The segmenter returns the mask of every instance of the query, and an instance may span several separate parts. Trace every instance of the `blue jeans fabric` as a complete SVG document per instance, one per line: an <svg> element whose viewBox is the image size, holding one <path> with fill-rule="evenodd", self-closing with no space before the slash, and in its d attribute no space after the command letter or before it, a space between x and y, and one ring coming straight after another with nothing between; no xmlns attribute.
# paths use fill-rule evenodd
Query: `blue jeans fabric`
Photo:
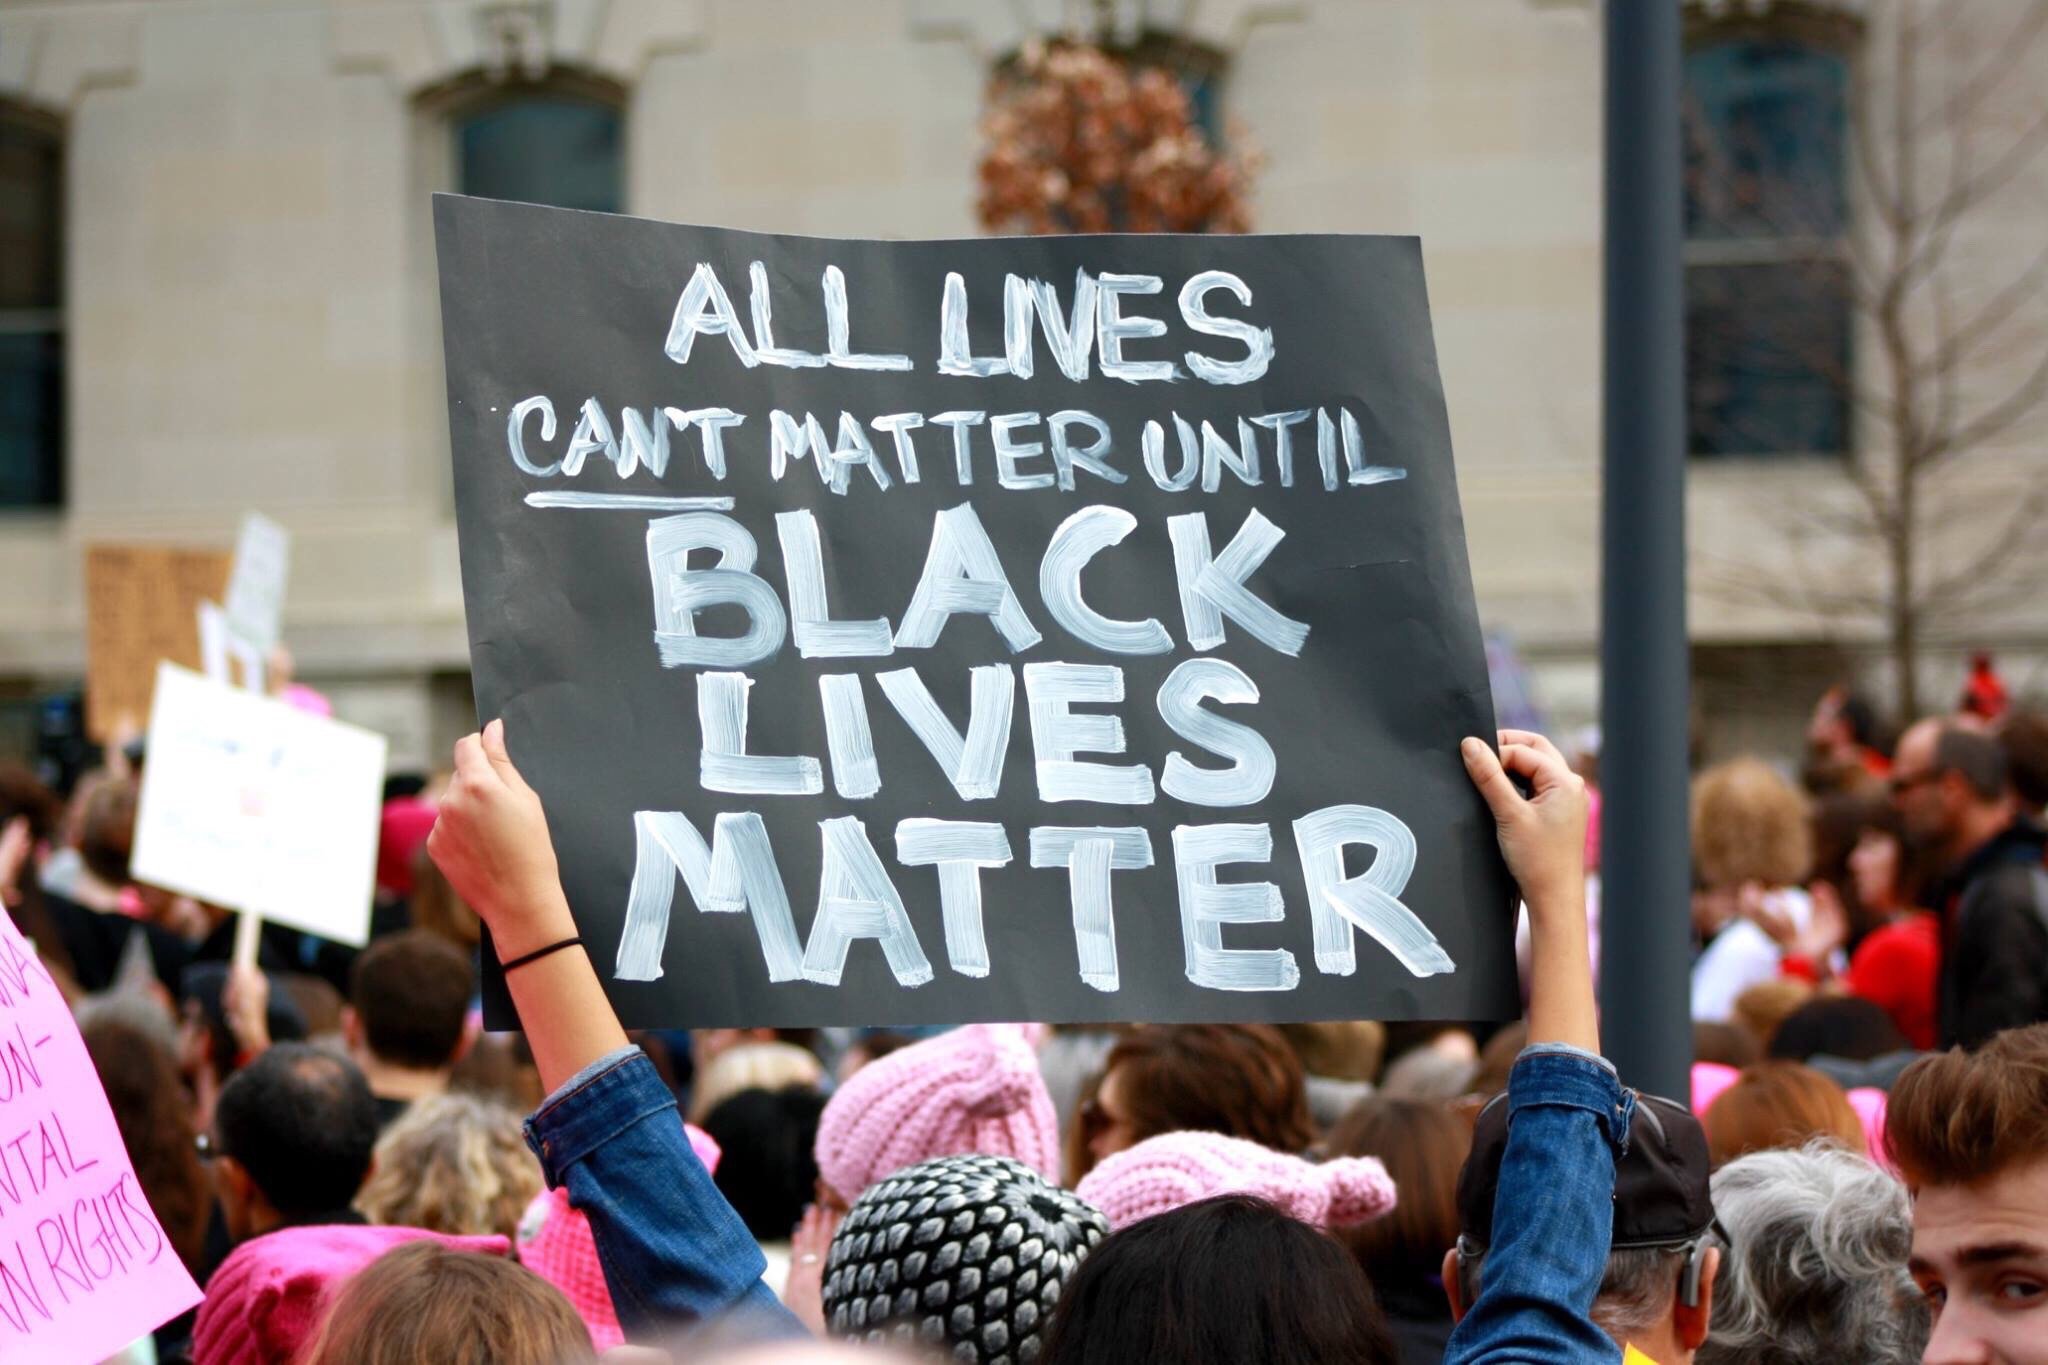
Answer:
<svg viewBox="0 0 2048 1365"><path fill-rule="evenodd" d="M1601 1286L1610 1250L1616 1158L1625 1150L1635 1100L1605 1061L1573 1047L1538 1045L1525 1050L1510 1073L1508 1138L1497 1188L1491 1244L1484 1258L1478 1297L1452 1334L1444 1359L1447 1365L1475 1362L1554 1362L1621 1361L1622 1351L1588 1316Z"/></svg>
<svg viewBox="0 0 2048 1365"><path fill-rule="evenodd" d="M741 1335L775 1338L809 1335L761 1278L767 1265L753 1238L691 1149L675 1102L647 1056L632 1046L599 1060L559 1088L525 1124L526 1139L539 1158L550 1187L567 1187L571 1203L586 1214L619 1320L630 1339L641 1339L688 1323L734 1315Z"/></svg>

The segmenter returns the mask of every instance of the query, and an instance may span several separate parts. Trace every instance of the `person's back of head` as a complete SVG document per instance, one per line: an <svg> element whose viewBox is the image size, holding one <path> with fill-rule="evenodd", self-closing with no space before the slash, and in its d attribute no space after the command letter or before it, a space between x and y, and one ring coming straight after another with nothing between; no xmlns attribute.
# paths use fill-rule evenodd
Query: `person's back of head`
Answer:
<svg viewBox="0 0 2048 1365"><path fill-rule="evenodd" d="M1184 1130L1214 1132L1246 1139L1282 1152L1304 1152L1315 1139L1301 1062L1284 1037L1271 1025L1144 1025L1121 1038L1106 1058L1096 1093L1078 1112L1068 1160L1068 1175L1076 1179L1109 1153L1156 1135Z"/></svg>
<svg viewBox="0 0 2048 1365"><path fill-rule="evenodd" d="M2048 1023L1998 1033L1973 1053L1955 1050L1918 1060L1901 1075L1891 1091L1886 1128L1887 1147L1914 1198L1911 1268L1936 1315L1927 1360L1998 1360L2027 1365L2048 1361L2048 1186Z"/></svg>
<svg viewBox="0 0 2048 1365"><path fill-rule="evenodd" d="M1906 1269L1913 1228L1906 1193L1898 1181L1866 1160L1834 1147L1816 1144L1805 1149L1756 1152L1723 1166L1712 1178L1713 1205L1730 1242L1714 1291L1712 1330L1697 1359L1705 1365L1793 1365L1909 1365L1920 1360L1928 1335L1929 1315Z"/></svg>
<svg viewBox="0 0 2048 1365"><path fill-rule="evenodd" d="M351 965L349 999L354 1021L351 1040L380 1062L409 1070L434 1071L450 1069L460 1057L475 981L469 956L442 937L420 928L385 936L372 943Z"/></svg>
<svg viewBox="0 0 2048 1365"><path fill-rule="evenodd" d="M1715 1098L1703 1117L1713 1163L1716 1167L1756 1151L1801 1147L1815 1139L1824 1139L1860 1156L1868 1152L1862 1124L1842 1087L1818 1071L1797 1061L1769 1060L1744 1069L1736 1081Z"/></svg>
<svg viewBox="0 0 2048 1365"><path fill-rule="evenodd" d="M721 1156L714 1182L759 1242L787 1241L814 1194L818 1170L813 1149L825 1100L816 1090L799 1086L777 1090L747 1089L725 1100L707 1114L701 1126L719 1145Z"/></svg>
<svg viewBox="0 0 2048 1365"><path fill-rule="evenodd" d="M1634 1345L1662 1365L1682 1365L1706 1338L1720 1253L1708 1176L1708 1145L1705 1132L1687 1107L1664 1097L1641 1094L1635 1103L1627 1144L1615 1161L1610 1254L1590 1318L1617 1343ZM1487 1104L1475 1120L1472 1150L1458 1179L1459 1236L1457 1246L1444 1259L1444 1277L1457 1317L1469 1312L1484 1286L1484 1266L1508 1140L1509 1106L1505 1093Z"/></svg>
<svg viewBox="0 0 2048 1365"><path fill-rule="evenodd" d="M1888 1012L1879 1004L1858 996L1815 996L1787 1015L1773 1032L1768 1050L1770 1057L1803 1062L1819 1053L1862 1062L1910 1048L1908 1042Z"/></svg>
<svg viewBox="0 0 2048 1365"><path fill-rule="evenodd" d="M374 1150L373 1171L354 1202L357 1209L374 1224L416 1227L449 1235L515 1235L525 1208L543 1187L540 1165L525 1144L518 1115L498 1103L468 1095L446 1094L416 1100L380 1137Z"/></svg>
<svg viewBox="0 0 2048 1365"><path fill-rule="evenodd" d="M223 1088L216 1105L214 1147L222 1169L222 1194L232 1233L238 1240L277 1225L324 1219L345 1213L367 1175L377 1134L377 1109L361 1072L347 1059L306 1044L277 1044L239 1071Z"/></svg>
<svg viewBox="0 0 2048 1365"><path fill-rule="evenodd" d="M732 1096L749 1089L779 1090L795 1087L818 1087L824 1079L824 1069L813 1051L782 1041L744 1042L719 1052L710 1062L699 1069L692 1080L688 1118L701 1125L710 1111Z"/></svg>
<svg viewBox="0 0 2048 1365"><path fill-rule="evenodd" d="M1956 774L1973 798L1984 804L2001 802L2011 793L2011 770L2007 752L1996 737L1977 728L1946 722L1937 733L1934 750L1934 767L1936 774Z"/></svg>
<svg viewBox="0 0 2048 1365"><path fill-rule="evenodd" d="M185 1028L189 1031L193 1060L209 1060L216 1075L224 1079L235 1070L241 1049L229 1024L224 1004L229 964L217 961L189 962L180 973L179 988ZM276 1043L303 1041L310 1036L308 1024L283 976L265 972L269 986L265 1024L270 1039Z"/></svg>
<svg viewBox="0 0 2048 1365"><path fill-rule="evenodd" d="M431 1241L414 1241L386 1253L349 1279L333 1300L317 1339L301 1360L308 1365L570 1365L596 1360L586 1328L561 1293L542 1279L505 1258L456 1249Z"/></svg>
<svg viewBox="0 0 2048 1365"><path fill-rule="evenodd" d="M1084 1262L1062 1294L1039 1365L1205 1365L1225 1361L1256 1361L1273 1365L1391 1365L1398 1357L1369 1284L1357 1262L1333 1239L1252 1196L1228 1195L1188 1205L1133 1224L1112 1234Z"/></svg>
<svg viewBox="0 0 2048 1365"><path fill-rule="evenodd" d="M821 1306L830 1335L859 1341L920 1343L946 1350L951 1359L991 1364L1047 1358L1038 1349L1057 1305L1075 1282L1077 1269L1109 1233L1104 1216L1078 1196L1061 1189L1018 1160L1001 1156L957 1155L926 1160L882 1177L857 1198L834 1234L822 1273Z"/></svg>
<svg viewBox="0 0 2048 1365"><path fill-rule="evenodd" d="M1739 1069L1763 1059L1763 1049L1754 1034L1744 1026L1728 1022L1696 1020L1692 1027L1695 1062L1723 1065Z"/></svg>
<svg viewBox="0 0 2048 1365"><path fill-rule="evenodd" d="M126 884L130 878L130 866L138 808L139 790L133 778L109 778L93 787L83 803L78 835L78 849L85 866L97 879L115 888Z"/></svg>
<svg viewBox="0 0 2048 1365"><path fill-rule="evenodd" d="M1332 1230L1358 1261L1388 1312L1401 1316L1437 1318L1448 1314L1449 1307L1437 1272L1445 1253L1455 1245L1458 1234L1456 1183L1473 1139L1470 1125L1445 1103L1373 1096L1357 1105L1333 1128L1324 1146L1332 1157L1376 1157L1382 1162L1399 1195L1393 1209L1374 1221Z"/></svg>
<svg viewBox="0 0 2048 1365"><path fill-rule="evenodd" d="M1279 1030L1294 1049L1308 1075L1355 1081L1370 1082L1378 1080L1385 1052L1386 1033L1385 1026L1375 1021L1327 1021L1278 1025Z"/></svg>
<svg viewBox="0 0 2048 1365"><path fill-rule="evenodd" d="M1812 983L1796 977L1780 976L1752 985L1741 991L1733 1003L1733 1020L1749 1032L1766 1054L1779 1026L1798 1009L1812 999L1815 989Z"/></svg>
<svg viewBox="0 0 2048 1365"><path fill-rule="evenodd" d="M1733 888L1749 882L1768 888L1796 885L1805 879L1813 856L1807 797L1767 764L1756 758L1739 758L1709 768L1693 781L1691 822L1694 858L1702 882L1711 889Z"/></svg>

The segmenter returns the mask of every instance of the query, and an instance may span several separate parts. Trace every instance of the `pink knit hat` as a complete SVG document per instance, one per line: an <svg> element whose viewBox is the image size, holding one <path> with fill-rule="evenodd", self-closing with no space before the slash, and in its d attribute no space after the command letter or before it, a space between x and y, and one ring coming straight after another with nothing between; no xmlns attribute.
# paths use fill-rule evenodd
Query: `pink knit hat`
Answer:
<svg viewBox="0 0 2048 1365"><path fill-rule="evenodd" d="M331 1293L345 1280L389 1250L417 1239L433 1239L455 1250L505 1257L511 1246L502 1236L452 1237L406 1227L324 1225L282 1229L239 1245L209 1278L194 1327L192 1358L207 1365L288 1365L319 1331Z"/></svg>
<svg viewBox="0 0 2048 1365"><path fill-rule="evenodd" d="M825 1183L849 1203L875 1182L924 1159L973 1153L1014 1158L1056 1182L1059 1174L1059 1138L1055 1110L1022 1025L974 1023L899 1050L861 1068L834 1093L822 1112L815 1142L816 1164Z"/></svg>
<svg viewBox="0 0 2048 1365"><path fill-rule="evenodd" d="M624 1343L625 1337L608 1290L587 1216L571 1205L566 1188L545 1189L526 1206L517 1229L517 1251L521 1263L562 1292L588 1328L595 1348L601 1352ZM693 1125L684 1124L691 1147L708 1172L715 1173L722 1153L718 1143L707 1133Z"/></svg>
<svg viewBox="0 0 2048 1365"><path fill-rule="evenodd" d="M1102 1212L1114 1230L1216 1195L1247 1194L1265 1198L1296 1220L1325 1229L1367 1222L1388 1213L1396 1203L1395 1185L1377 1158L1337 1158L1318 1164L1277 1152L1250 1141L1207 1132L1182 1131L1154 1137L1105 1159L1079 1182L1075 1192Z"/></svg>

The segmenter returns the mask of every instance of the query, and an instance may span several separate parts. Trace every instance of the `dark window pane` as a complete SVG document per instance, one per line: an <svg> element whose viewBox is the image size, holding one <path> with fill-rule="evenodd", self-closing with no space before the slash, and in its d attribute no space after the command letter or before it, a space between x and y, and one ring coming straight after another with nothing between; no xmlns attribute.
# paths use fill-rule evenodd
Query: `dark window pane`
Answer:
<svg viewBox="0 0 2048 1365"><path fill-rule="evenodd" d="M61 294L61 144L54 132L0 118L0 310L58 308Z"/></svg>
<svg viewBox="0 0 2048 1365"><path fill-rule="evenodd" d="M56 506L62 499L63 404L62 337L54 331L0 331L0 507Z"/></svg>
<svg viewBox="0 0 2048 1365"><path fill-rule="evenodd" d="M497 105L457 121L460 187L463 194L615 213L622 208L622 144L620 115L609 107L564 96L532 95Z"/></svg>
<svg viewBox="0 0 2048 1365"><path fill-rule="evenodd" d="M1793 42L1746 39L1705 44L1686 56L1686 232L1691 238L1832 237L1842 232L1846 219L1844 159L1848 62L1841 54Z"/></svg>
<svg viewBox="0 0 2048 1365"><path fill-rule="evenodd" d="M1686 270L1687 379L1689 448L1694 455L1833 454L1847 450L1849 419L1846 378L1850 373L1850 333L1846 269L1830 261L1696 266Z"/></svg>

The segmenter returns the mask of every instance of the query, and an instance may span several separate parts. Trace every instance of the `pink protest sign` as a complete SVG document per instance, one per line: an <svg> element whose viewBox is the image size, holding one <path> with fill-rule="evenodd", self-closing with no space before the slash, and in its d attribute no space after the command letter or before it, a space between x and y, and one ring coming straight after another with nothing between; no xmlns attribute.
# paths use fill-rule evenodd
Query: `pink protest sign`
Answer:
<svg viewBox="0 0 2048 1365"><path fill-rule="evenodd" d="M0 1361L25 1365L83 1365L106 1358L198 1302L202 1298L146 1201L81 1035L61 995L5 914L0 912Z"/></svg>

